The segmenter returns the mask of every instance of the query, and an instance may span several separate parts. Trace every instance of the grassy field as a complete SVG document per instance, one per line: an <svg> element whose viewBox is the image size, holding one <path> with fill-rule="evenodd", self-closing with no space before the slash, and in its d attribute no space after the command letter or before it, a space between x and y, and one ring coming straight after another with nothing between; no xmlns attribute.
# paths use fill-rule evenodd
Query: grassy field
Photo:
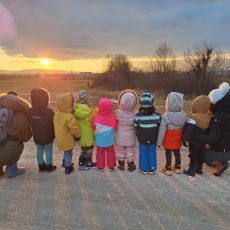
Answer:
<svg viewBox="0 0 230 230"><path fill-rule="evenodd" d="M0 80L0 93L5 93L9 91L14 91L24 98L30 101L30 92L32 88L38 87L42 87L46 89L50 92L51 96L51 106L54 107L55 97L56 94L69 92L75 94L77 97L77 92L83 89L88 89L92 98L91 102L93 107L95 107L99 99L99 98L106 97L114 99L117 99L118 95L119 95L120 91L103 90L99 88L88 88L88 84L91 85L93 81L89 80L77 80L79 79L74 80L52 79L45 79L40 78L36 79L20 79ZM163 113L164 111L165 98L158 98L156 95L155 104L159 112ZM185 101L185 111L189 113L191 106L191 101ZM137 94L139 95L143 92L140 90L136 90Z"/></svg>

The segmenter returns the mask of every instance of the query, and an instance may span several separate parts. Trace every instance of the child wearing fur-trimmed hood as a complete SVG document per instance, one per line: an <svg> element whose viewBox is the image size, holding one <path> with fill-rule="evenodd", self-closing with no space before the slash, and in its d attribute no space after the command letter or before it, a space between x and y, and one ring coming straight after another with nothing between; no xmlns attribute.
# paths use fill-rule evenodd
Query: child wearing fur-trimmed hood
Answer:
<svg viewBox="0 0 230 230"><path fill-rule="evenodd" d="M202 175L203 173L202 168L204 160L205 148L205 144L198 141L191 140L191 136L202 135L207 133L210 121L210 113L209 115L210 107L210 101L209 97L205 95L202 95L195 98L192 103L192 110L190 114L190 118L187 121L184 129L183 140L184 142L188 142L189 144L189 154L190 160L189 167L188 169L183 171L184 174L194 177L196 173Z"/></svg>
<svg viewBox="0 0 230 230"><path fill-rule="evenodd" d="M115 139L116 147L118 162L118 167L120 170L124 170L125 159L126 160L127 160L128 167L128 171L133 172L136 168L136 166L134 162L135 158L135 152L136 142L137 140L135 130L133 125L134 119L136 113L135 111L135 107L137 104L137 94L132 90L125 90L120 93L120 94L118 98L118 107L119 107L116 111L116 117L118 121L118 127L116 137Z"/></svg>

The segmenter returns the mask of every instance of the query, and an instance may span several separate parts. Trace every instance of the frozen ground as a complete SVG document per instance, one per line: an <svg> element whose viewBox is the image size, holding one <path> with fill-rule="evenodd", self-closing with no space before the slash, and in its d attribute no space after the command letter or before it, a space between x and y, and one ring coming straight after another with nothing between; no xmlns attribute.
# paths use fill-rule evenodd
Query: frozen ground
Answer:
<svg viewBox="0 0 230 230"><path fill-rule="evenodd" d="M39 174L36 163L35 147L32 141L26 144L24 153L19 165L26 166L27 170L25 174L14 179L0 178L0 229L5 230L12 229L23 230L32 229L36 230L67 229L164 229L181 229L185 230L194 229L210 230L215 229L230 229L230 169L220 178L214 177L211 173L212 169L205 167L203 176L197 176L192 179L184 175L174 175L169 177L157 171L157 175L143 175L136 171L131 173L126 171L122 172L118 171L101 173L96 170L92 170L88 172L76 170L73 174L66 176L60 166L62 157L62 153L55 147L54 162L59 167L57 171L49 174L45 173ZM164 153L161 149L158 153L158 167L164 164ZM187 153L184 149L182 154L183 162L183 169L187 164ZM74 164L77 164L79 148L75 148Z"/></svg>

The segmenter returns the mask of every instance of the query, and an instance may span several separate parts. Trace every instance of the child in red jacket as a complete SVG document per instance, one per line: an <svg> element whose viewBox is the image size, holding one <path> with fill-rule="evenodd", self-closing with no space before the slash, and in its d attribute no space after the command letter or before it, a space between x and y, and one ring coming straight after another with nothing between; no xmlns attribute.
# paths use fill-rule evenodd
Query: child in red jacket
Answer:
<svg viewBox="0 0 230 230"><path fill-rule="evenodd" d="M172 174L172 169L175 173L180 174L181 172L181 161L180 150L182 139L183 127L186 121L187 116L183 109L183 95L179 93L175 92L171 92L168 96L166 102L166 112L162 116L158 137L157 145L159 146L163 145L165 149L166 162L165 167L161 168L161 172L169 176L173 175ZM173 169L171 165L172 157L172 152L174 153L175 159L175 163Z"/></svg>

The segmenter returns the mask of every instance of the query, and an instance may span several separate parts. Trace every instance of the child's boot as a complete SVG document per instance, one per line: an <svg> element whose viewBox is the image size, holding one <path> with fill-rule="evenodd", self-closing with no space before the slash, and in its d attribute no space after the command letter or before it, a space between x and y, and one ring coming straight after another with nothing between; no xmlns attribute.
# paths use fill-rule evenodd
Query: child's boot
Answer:
<svg viewBox="0 0 230 230"><path fill-rule="evenodd" d="M172 176L171 167L172 166L167 166L166 168L166 166L160 169L160 171L164 174L168 176Z"/></svg>
<svg viewBox="0 0 230 230"><path fill-rule="evenodd" d="M46 172L49 173L56 170L57 167L51 164L46 164L45 168L46 166Z"/></svg>
<svg viewBox="0 0 230 230"><path fill-rule="evenodd" d="M95 168L96 166L96 162L93 162L92 154L90 154L88 165L89 168Z"/></svg>
<svg viewBox="0 0 230 230"><path fill-rule="evenodd" d="M38 164L39 169L39 173L45 172L46 170L46 165L44 161L42 164Z"/></svg>
<svg viewBox="0 0 230 230"><path fill-rule="evenodd" d="M203 175L203 173L202 166L199 166L199 164L195 172L196 174Z"/></svg>
<svg viewBox="0 0 230 230"><path fill-rule="evenodd" d="M79 169L81 170L85 170L85 162L86 164L85 159L85 153L84 152L80 154L79 159Z"/></svg>
<svg viewBox="0 0 230 230"><path fill-rule="evenodd" d="M181 166L179 165L175 165L172 170L177 174L181 174Z"/></svg>
<svg viewBox="0 0 230 230"><path fill-rule="evenodd" d="M136 170L136 164L135 166L134 162L128 162L128 171L131 172L135 170Z"/></svg>
<svg viewBox="0 0 230 230"><path fill-rule="evenodd" d="M65 167L65 173L66 175L70 174L74 171L74 167L72 166L68 167Z"/></svg>
<svg viewBox="0 0 230 230"><path fill-rule="evenodd" d="M189 176L195 177L195 170L194 170L190 167L189 166L188 170L184 170L183 173Z"/></svg>
<svg viewBox="0 0 230 230"><path fill-rule="evenodd" d="M124 166L125 162L118 160L118 165L119 163L118 168L119 170L123 171L124 170Z"/></svg>

